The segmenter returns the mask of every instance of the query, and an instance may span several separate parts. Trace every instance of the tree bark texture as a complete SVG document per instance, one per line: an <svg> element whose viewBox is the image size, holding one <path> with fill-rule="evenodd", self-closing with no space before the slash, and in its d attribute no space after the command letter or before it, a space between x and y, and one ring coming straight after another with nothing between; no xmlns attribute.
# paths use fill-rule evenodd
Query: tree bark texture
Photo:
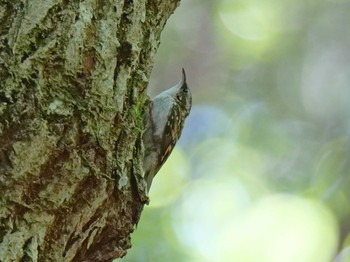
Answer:
<svg viewBox="0 0 350 262"><path fill-rule="evenodd" d="M148 199L142 169L143 146L141 137L144 129L143 115L149 99L146 94L148 79L160 38L160 34L168 18L181 0L0 0L0 261L108 261L125 255L130 246L130 235L139 219L143 206Z"/></svg>

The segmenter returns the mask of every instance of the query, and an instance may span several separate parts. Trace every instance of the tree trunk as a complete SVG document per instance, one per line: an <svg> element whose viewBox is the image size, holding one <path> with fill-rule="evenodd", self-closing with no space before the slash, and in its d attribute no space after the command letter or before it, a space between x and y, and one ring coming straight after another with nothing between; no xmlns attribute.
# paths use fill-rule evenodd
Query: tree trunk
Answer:
<svg viewBox="0 0 350 262"><path fill-rule="evenodd" d="M163 27L180 0L109 0L105 1L93 0L0 0L0 224L0 261L108 261L125 255L130 246L130 235L138 221L143 206L147 201L146 184L142 177L143 169L143 147L141 138L144 127L143 114L148 102L146 91L148 79Z"/></svg>

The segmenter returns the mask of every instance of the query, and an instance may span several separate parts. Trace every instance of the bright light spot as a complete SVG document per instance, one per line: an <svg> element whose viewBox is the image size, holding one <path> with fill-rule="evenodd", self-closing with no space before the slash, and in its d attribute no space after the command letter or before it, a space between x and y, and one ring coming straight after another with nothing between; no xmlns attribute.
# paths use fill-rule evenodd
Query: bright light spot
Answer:
<svg viewBox="0 0 350 262"><path fill-rule="evenodd" d="M189 172L189 164L183 152L176 147L167 161L156 176L152 183L150 194L150 207L159 207L168 205L177 199L181 193L186 181L186 177Z"/></svg>
<svg viewBox="0 0 350 262"><path fill-rule="evenodd" d="M226 1L219 7L219 16L222 22L229 31L239 37L246 40L255 41L271 38L273 32L278 31L278 27L280 27L281 22L276 11L276 5L267 1L263 3L260 1L236 1L234 2Z"/></svg>
<svg viewBox="0 0 350 262"><path fill-rule="evenodd" d="M264 198L255 205L250 205L249 197L243 186L232 181L226 181L225 183L201 184L194 188L191 194L186 197L186 201L175 211L173 222L179 242L192 252L196 251L203 257L203 261L210 261L261 262L308 262L312 261L329 262L335 254L337 243L337 227L335 219L326 207L315 201L300 198L295 196L277 195Z"/></svg>
<svg viewBox="0 0 350 262"><path fill-rule="evenodd" d="M221 236L240 213L245 211L250 204L249 196L243 186L237 181L233 179L219 179L211 180L207 179L194 184L187 191L186 199L182 204L175 208L172 216L172 223L177 237L180 243L190 249L194 248L206 258L213 259L219 256L221 250L217 249L217 245L221 240Z"/></svg>
<svg viewBox="0 0 350 262"><path fill-rule="evenodd" d="M236 68L246 68L260 60L267 51L274 46L274 41L276 41L280 33L284 29L280 11L281 6L278 2L269 0L263 1L254 0L248 1L244 0L230 1L227 0L218 5L216 29L219 38L223 38L219 42L223 49L227 49L224 53L232 56L231 63Z"/></svg>
<svg viewBox="0 0 350 262"><path fill-rule="evenodd" d="M278 261L291 262L330 261L335 252L337 245L337 227L335 219L326 207L317 202L293 196L279 195L275 195L264 199L260 202L242 219L242 223L238 225L232 224L231 227L222 238L225 247L221 262L230 257L234 258L233 261L239 261L280 262Z"/></svg>
<svg viewBox="0 0 350 262"><path fill-rule="evenodd" d="M261 40L265 38L268 34L263 14L257 10L253 8L249 8L249 9L233 11L226 10L220 11L219 15L223 23L227 28L231 32L240 37L249 40Z"/></svg>

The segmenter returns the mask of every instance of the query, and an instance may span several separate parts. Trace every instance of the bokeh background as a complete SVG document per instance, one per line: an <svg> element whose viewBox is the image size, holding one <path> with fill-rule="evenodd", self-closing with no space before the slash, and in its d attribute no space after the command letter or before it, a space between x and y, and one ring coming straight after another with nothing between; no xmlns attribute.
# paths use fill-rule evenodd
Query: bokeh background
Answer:
<svg viewBox="0 0 350 262"><path fill-rule="evenodd" d="M159 262L163 261L200 262L337 262L350 261L350 175L350 138L350 0L183 0L166 25L150 82L149 93L151 97L180 81L182 67L186 68L188 83L193 93L193 107L177 146L153 183L150 194L151 204L145 208L138 226L132 237L133 246L123 262Z"/></svg>

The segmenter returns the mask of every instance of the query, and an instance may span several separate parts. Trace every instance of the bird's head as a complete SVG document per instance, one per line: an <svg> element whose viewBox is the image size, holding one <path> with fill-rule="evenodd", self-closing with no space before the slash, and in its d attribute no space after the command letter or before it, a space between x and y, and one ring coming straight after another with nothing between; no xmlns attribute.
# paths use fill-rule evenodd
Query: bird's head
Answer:
<svg viewBox="0 0 350 262"><path fill-rule="evenodd" d="M180 82L177 85L173 87L168 90L170 96L171 95L178 105L182 106L180 107L184 110L186 117L189 113L192 105L192 98L190 90L187 85L186 80L186 76L185 71L186 70L182 69L182 78Z"/></svg>

